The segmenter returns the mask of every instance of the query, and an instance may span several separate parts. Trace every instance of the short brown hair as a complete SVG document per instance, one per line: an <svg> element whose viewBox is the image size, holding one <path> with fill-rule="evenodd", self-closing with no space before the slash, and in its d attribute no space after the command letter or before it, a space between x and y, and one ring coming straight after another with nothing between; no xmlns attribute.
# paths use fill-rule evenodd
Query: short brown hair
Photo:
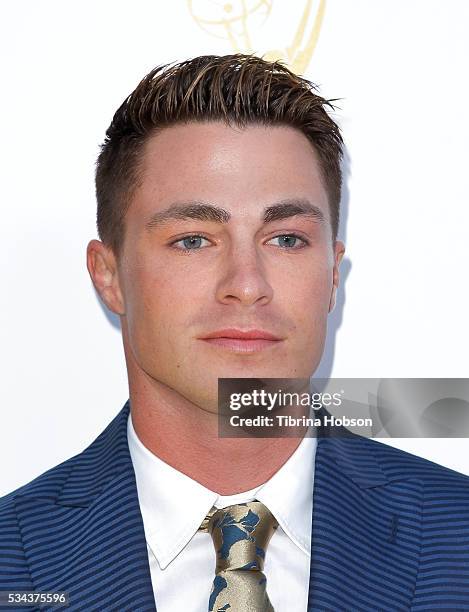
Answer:
<svg viewBox="0 0 469 612"><path fill-rule="evenodd" d="M222 56L205 55L175 64L162 65L153 69L126 99L115 114L98 157L96 171L97 225L99 237L118 257L124 236L124 218L139 180L143 146L158 129L185 122L223 121L241 127L251 124L286 125L297 128L308 138L317 153L330 208L333 240L337 238L342 178L341 174L342 140L338 126L326 111L327 106L333 110L332 100L327 100L318 95L316 86L306 79L296 75L279 62L270 62L252 55L234 54Z"/></svg>

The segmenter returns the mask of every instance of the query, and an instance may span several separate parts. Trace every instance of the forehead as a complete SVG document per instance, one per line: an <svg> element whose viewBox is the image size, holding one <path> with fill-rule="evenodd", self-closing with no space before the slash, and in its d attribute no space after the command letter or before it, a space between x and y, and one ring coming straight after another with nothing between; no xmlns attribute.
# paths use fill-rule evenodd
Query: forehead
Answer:
<svg viewBox="0 0 469 612"><path fill-rule="evenodd" d="M251 125L242 128L229 126L221 122L177 124L161 130L147 141L143 152L141 181L131 208L135 214L149 214L179 201L192 201L196 200L213 202L233 212L248 214L279 200L298 199L310 199L328 215L327 196L323 186L317 155L312 145L300 131L288 126L273 126Z"/></svg>

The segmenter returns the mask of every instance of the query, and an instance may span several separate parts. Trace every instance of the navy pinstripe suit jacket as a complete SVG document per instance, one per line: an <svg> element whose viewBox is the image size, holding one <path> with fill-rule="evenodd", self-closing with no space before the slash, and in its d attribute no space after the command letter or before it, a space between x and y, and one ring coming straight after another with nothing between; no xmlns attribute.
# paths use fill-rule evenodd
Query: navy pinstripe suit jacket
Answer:
<svg viewBox="0 0 469 612"><path fill-rule="evenodd" d="M349 438L319 437L316 457L312 525L312 552L308 611L390 611L469 610L469 477L376 441L360 437ZM135 479L128 448L126 427L129 407L128 401L110 424L88 448L0 500L0 590L69 591L71 611L155 611L155 607L142 520L139 507ZM180 610L191 611L191 602L183 601ZM298 611L292 601L291 612Z"/></svg>

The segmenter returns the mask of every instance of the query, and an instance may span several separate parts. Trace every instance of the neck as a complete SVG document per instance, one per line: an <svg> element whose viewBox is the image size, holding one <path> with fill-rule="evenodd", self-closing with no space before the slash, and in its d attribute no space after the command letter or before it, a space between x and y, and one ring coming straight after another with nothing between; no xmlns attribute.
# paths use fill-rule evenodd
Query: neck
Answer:
<svg viewBox="0 0 469 612"><path fill-rule="evenodd" d="M217 415L206 411L195 405L167 386L154 380L143 385L141 379L138 385L135 380L129 382L132 423L136 433L140 440L148 450L173 467L209 489L223 495L230 495L252 489L262 484L275 474L293 453L301 442L301 438L219 438L218 433L218 424Z"/></svg>

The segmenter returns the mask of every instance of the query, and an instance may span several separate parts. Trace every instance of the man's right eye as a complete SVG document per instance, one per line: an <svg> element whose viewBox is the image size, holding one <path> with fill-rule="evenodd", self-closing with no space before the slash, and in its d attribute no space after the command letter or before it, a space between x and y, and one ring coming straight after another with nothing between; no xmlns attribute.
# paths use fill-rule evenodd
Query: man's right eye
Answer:
<svg viewBox="0 0 469 612"><path fill-rule="evenodd" d="M179 250L195 250L199 249L204 245L201 244L203 240L208 241L204 236L198 235L189 235L179 239L170 245Z"/></svg>

